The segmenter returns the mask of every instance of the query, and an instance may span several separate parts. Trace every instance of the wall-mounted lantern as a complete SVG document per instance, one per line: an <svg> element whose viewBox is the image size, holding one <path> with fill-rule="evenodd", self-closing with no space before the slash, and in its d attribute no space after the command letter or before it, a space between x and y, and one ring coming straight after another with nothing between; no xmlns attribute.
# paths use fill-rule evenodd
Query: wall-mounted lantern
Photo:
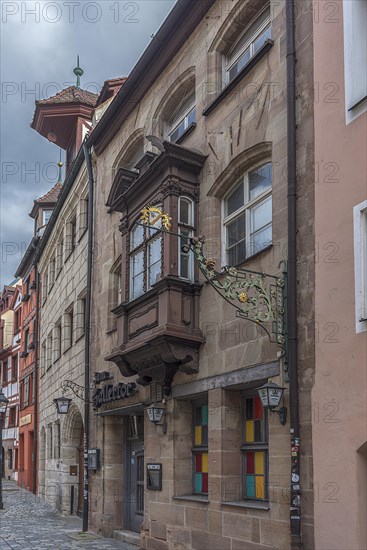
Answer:
<svg viewBox="0 0 367 550"><path fill-rule="evenodd" d="M58 414L64 414L64 415L68 413L69 407L71 400L71 399L61 396L63 397L55 398L54 401L57 411Z"/></svg>
<svg viewBox="0 0 367 550"><path fill-rule="evenodd" d="M157 425L161 425L164 434L168 433L167 432L166 411L165 405L155 403L146 408L149 420L153 423Z"/></svg>
<svg viewBox="0 0 367 550"><path fill-rule="evenodd" d="M279 405L284 393L285 388L282 387L274 383L269 382L258 388L258 393L261 400L264 408L276 413L279 415L280 422L282 425L286 425L287 415L287 407L281 407L280 409L276 410Z"/></svg>

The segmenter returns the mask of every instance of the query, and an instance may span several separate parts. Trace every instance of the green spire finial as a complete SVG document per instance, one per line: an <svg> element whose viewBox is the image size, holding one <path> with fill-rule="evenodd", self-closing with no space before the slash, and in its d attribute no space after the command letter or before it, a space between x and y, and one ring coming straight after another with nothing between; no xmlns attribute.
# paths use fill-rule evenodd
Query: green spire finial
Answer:
<svg viewBox="0 0 367 550"><path fill-rule="evenodd" d="M58 169L59 167L58 181L61 182L62 180L62 168L63 164L61 160L61 149L60 147L60 151L59 162L57 163Z"/></svg>
<svg viewBox="0 0 367 550"><path fill-rule="evenodd" d="M79 63L79 55L77 55L77 67L75 67L73 71L74 73L77 77L76 87L79 88L80 88L80 78L84 73L84 71L80 68Z"/></svg>

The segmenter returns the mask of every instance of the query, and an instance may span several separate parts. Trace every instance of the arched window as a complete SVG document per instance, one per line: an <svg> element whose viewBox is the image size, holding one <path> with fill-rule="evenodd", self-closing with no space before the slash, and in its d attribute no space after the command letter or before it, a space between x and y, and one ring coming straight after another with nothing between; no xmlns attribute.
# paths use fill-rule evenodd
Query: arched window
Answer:
<svg viewBox="0 0 367 550"><path fill-rule="evenodd" d="M179 250L178 264L179 270L179 276L184 279L193 280L194 278L194 274L193 255L191 251L185 252L181 247L188 243L189 239L194 236L194 204L192 200L186 197L179 197L179 208L178 231L181 236Z"/></svg>
<svg viewBox="0 0 367 550"><path fill-rule="evenodd" d="M169 124L168 137L171 142L176 143L180 141L182 137L191 126L196 123L196 115L195 92L191 92L187 98L186 96L170 118Z"/></svg>
<svg viewBox="0 0 367 550"><path fill-rule="evenodd" d="M225 264L235 266L241 264L249 257L272 245L272 163L267 162L247 171L228 192L224 198L223 203L224 252Z"/></svg>
<svg viewBox="0 0 367 550"><path fill-rule="evenodd" d="M231 82L256 54L265 43L267 39L271 39L270 5L266 7L246 29L240 36L238 40L230 50L226 56L225 77L225 84Z"/></svg>

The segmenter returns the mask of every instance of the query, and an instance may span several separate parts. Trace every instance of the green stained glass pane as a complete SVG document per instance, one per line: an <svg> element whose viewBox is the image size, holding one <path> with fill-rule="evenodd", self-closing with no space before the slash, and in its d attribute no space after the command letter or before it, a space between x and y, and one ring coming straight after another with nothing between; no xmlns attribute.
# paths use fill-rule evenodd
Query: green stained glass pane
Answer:
<svg viewBox="0 0 367 550"><path fill-rule="evenodd" d="M208 405L203 405L202 408L202 425L208 425Z"/></svg>
<svg viewBox="0 0 367 550"><path fill-rule="evenodd" d="M202 474L200 473L196 473L194 476L194 492L199 493L203 492L202 491Z"/></svg>
<svg viewBox="0 0 367 550"><path fill-rule="evenodd" d="M256 494L255 491L255 476L253 475L246 475L246 496L250 498L254 498Z"/></svg>

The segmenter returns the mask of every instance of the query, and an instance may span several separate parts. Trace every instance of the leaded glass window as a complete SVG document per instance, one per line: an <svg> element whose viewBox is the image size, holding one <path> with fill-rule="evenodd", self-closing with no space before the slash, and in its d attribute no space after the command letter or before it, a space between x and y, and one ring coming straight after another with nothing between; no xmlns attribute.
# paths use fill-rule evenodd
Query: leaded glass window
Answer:
<svg viewBox="0 0 367 550"><path fill-rule="evenodd" d="M253 395L244 397L244 409L243 420L244 418L242 451L243 453L244 485L244 498L251 500L267 500L268 496L267 484L268 474L268 441L267 414L263 407L259 395Z"/></svg>
<svg viewBox="0 0 367 550"><path fill-rule="evenodd" d="M208 494L208 404L195 404L193 406L193 447L192 451L193 455L193 494Z"/></svg>

